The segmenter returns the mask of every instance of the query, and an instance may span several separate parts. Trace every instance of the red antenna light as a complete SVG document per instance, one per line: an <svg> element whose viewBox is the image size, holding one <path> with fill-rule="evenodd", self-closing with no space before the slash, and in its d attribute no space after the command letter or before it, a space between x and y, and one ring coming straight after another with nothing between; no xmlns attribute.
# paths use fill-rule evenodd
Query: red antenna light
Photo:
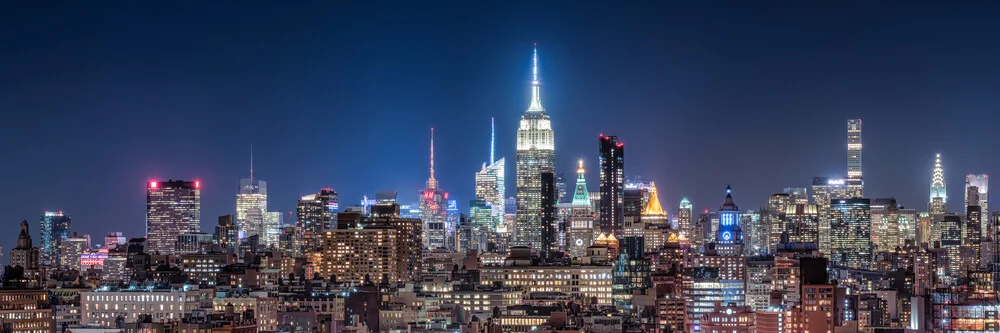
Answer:
<svg viewBox="0 0 1000 333"><path fill-rule="evenodd" d="M195 183L195 188L200 188L200 181L196 180Z"/></svg>
<svg viewBox="0 0 1000 333"><path fill-rule="evenodd" d="M158 187L158 183L155 181L151 181L149 184L150 188L156 188Z"/></svg>

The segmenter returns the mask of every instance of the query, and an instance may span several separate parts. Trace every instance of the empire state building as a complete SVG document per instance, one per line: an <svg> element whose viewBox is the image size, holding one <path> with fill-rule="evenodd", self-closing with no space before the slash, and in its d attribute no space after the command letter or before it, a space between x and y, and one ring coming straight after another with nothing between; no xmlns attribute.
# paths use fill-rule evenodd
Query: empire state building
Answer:
<svg viewBox="0 0 1000 333"><path fill-rule="evenodd" d="M517 134L516 159L516 217L512 245L517 246L528 246L537 250L542 250L542 234L543 230L541 214L541 195L542 187L541 172L554 172L554 137L550 120L540 101L540 82L538 78L538 64L537 47L533 51L533 63L531 88L532 96L529 106L522 117Z"/></svg>

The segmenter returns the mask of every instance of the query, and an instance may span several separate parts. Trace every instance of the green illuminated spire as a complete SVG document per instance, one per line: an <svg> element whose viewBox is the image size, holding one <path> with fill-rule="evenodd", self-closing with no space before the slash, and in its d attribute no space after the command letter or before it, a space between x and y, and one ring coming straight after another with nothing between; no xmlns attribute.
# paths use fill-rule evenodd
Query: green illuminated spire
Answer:
<svg viewBox="0 0 1000 333"><path fill-rule="evenodd" d="M572 202L572 206L590 206L589 192L587 188L585 177L585 172L583 167L583 163L582 158L579 162L578 175L576 186Z"/></svg>

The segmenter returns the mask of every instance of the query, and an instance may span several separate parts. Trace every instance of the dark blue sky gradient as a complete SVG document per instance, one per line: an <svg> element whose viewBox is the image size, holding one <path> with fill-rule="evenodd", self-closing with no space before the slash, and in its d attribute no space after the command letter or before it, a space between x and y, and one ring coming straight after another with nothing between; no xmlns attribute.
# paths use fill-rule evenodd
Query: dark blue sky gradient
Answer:
<svg viewBox="0 0 1000 333"><path fill-rule="evenodd" d="M428 128L436 127L438 181L465 210L473 194L473 174L488 155L489 117L496 116L497 154L508 157L508 195L513 195L513 158L517 121L528 104L531 43L539 43L543 101L554 123L558 170L572 177L576 160L584 157L592 190L596 190L597 133L618 134L626 144L626 173L657 181L664 206L673 214L682 195L690 197L697 210L718 208L726 185L732 183L737 203L745 210L765 204L766 196L788 186L808 186L812 176L843 176L846 166L846 118L864 118L864 171L868 196L895 196L906 206L925 210L934 152L943 153L952 210L960 210L964 173L998 173L1000 64L999 9L996 3L916 5L909 2L845 3L788 2L760 8L744 2L672 5L661 2L619 4L604 1L343 3L211 2L149 3L69 2L57 7L21 1L0 4L0 173L5 194L0 202L4 252L13 245L17 221L28 219L37 238L39 216L44 209L63 209L73 217L74 230L99 238L109 231L123 231L129 236L144 235L144 182L150 179L199 179L203 182L202 229L210 232L217 216L233 212L238 179L248 173L249 145L254 144L256 177L268 181L271 210L292 211L298 197L330 185L340 193L343 207L381 189L397 189L403 202L414 202L427 177Z"/></svg>

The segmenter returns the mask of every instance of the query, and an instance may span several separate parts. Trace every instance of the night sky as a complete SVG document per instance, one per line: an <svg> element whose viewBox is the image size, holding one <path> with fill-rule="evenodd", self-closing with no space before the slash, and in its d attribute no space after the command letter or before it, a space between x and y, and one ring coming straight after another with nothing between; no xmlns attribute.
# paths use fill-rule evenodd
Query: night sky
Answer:
<svg viewBox="0 0 1000 333"><path fill-rule="evenodd" d="M729 183L742 210L764 206L767 196L789 186L807 187L813 176L843 176L846 171L846 119L863 118L863 167L868 197L895 196L903 206L925 210L934 152L943 153L952 211L962 209L964 173L999 173L1000 69L1000 9L996 3L921 6L906 2L849 3L789 2L772 7L754 7L745 2L672 5L656 2L622 5L601 1L472 2L348 3L329 1L307 4L268 2L70 2L56 7L29 1L0 3L0 173L5 194L0 202L4 253L14 245L18 221L28 219L37 242L39 217L43 210L64 210L73 217L74 230L93 235L97 244L109 230L144 235L144 184L150 179L198 179L202 181L202 230L210 233L218 215L233 213L238 179L248 174L250 144L254 147L256 177L268 182L271 210L292 211L299 196L330 186L340 193L342 208L382 189L398 189L402 203L414 202L427 177L429 127L435 127L438 180L465 211L473 194L473 175L489 155L489 117L496 117L497 155L508 157L508 196L514 195L513 160L517 122L528 105L531 43L538 42L543 102L554 124L558 170L573 178L577 158L585 159L591 191L597 189L597 134L617 134L625 143L626 175L656 181L664 207L673 215L681 196L689 196L697 210L717 209Z"/></svg>

